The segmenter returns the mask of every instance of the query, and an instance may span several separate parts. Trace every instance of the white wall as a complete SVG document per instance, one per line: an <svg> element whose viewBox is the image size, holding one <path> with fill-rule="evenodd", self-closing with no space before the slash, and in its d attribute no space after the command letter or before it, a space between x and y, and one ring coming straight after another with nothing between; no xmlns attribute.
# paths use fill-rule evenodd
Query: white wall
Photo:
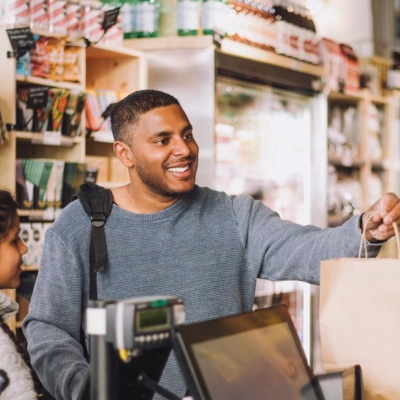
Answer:
<svg viewBox="0 0 400 400"><path fill-rule="evenodd" d="M373 55L373 28L371 4L370 2L375 0L326 0L326 4L321 13L314 16L314 20L317 30L317 34L321 37L325 37L351 45L359 56L365 57Z"/></svg>

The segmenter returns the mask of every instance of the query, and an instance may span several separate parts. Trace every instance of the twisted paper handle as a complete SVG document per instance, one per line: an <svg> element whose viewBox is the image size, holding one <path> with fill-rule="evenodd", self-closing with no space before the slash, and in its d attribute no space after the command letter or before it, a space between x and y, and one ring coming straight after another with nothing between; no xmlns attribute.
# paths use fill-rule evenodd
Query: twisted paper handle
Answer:
<svg viewBox="0 0 400 400"><path fill-rule="evenodd" d="M362 245L364 244L365 254L365 259L368 259L367 249L367 245L366 232L368 223L373 216L380 213L378 212L380 211L374 211L367 215L365 223L363 228L362 237L360 244L358 256L358 258L361 258L362 249ZM400 260L400 240L399 236L398 227L397 225L394 221L392 224L395 232L396 244L397 245L398 257Z"/></svg>

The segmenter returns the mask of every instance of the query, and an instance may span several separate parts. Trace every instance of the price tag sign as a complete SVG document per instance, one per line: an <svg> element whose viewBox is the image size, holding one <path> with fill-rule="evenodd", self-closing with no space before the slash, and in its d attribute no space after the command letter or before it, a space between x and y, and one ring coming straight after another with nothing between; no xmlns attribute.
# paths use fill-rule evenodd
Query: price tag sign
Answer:
<svg viewBox="0 0 400 400"><path fill-rule="evenodd" d="M49 88L47 87L31 87L28 89L27 108L34 109L42 108L46 107L48 98Z"/></svg>
<svg viewBox="0 0 400 400"><path fill-rule="evenodd" d="M118 16L120 11L120 7L113 9L105 11L104 13L104 17L102 25L102 29L105 31L106 31L117 23Z"/></svg>
<svg viewBox="0 0 400 400"><path fill-rule="evenodd" d="M12 47L15 52L10 56L22 56L28 51L35 46L33 35L29 27L24 27L22 28L7 29L7 33Z"/></svg>
<svg viewBox="0 0 400 400"><path fill-rule="evenodd" d="M62 137L61 132L59 131L45 131L43 134L43 144L48 145L57 145L57 146L61 145Z"/></svg>

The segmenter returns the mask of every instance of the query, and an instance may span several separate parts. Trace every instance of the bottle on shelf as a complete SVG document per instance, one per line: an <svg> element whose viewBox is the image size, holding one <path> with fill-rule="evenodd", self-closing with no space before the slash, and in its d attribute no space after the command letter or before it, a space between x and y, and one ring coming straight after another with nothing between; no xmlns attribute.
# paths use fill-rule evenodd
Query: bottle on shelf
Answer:
<svg viewBox="0 0 400 400"><path fill-rule="evenodd" d="M158 37L158 22L159 18L160 6L159 0L138 0L136 11L136 21L137 37L141 38Z"/></svg>
<svg viewBox="0 0 400 400"><path fill-rule="evenodd" d="M201 7L202 5L201 0L178 0L177 9L177 30L178 36L195 36L199 34L201 23Z"/></svg>
<svg viewBox="0 0 400 400"><path fill-rule="evenodd" d="M137 10L138 0L123 0L121 9L122 23L122 27L123 31L124 39L130 39L138 37L137 24Z"/></svg>
<svg viewBox="0 0 400 400"><path fill-rule="evenodd" d="M213 35L215 31L219 31L220 29L221 20L223 19L222 10L223 2L220 0L203 0L202 7L202 13L201 11L202 19L201 23L202 29L203 34L208 35Z"/></svg>

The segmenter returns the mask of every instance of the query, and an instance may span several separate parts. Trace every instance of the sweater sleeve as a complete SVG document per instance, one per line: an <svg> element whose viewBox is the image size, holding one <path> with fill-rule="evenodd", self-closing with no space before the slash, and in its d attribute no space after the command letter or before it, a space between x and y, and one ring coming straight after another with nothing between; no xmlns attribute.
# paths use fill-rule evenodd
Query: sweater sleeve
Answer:
<svg viewBox="0 0 400 400"><path fill-rule="evenodd" d="M80 331L82 303L82 273L75 255L70 252L54 231L50 229L47 233L42 256L41 264L31 300L29 312L23 324L23 330L28 342L28 348L33 366L44 386L56 399L73 400L77 397L88 367L80 342Z"/></svg>
<svg viewBox="0 0 400 400"><path fill-rule="evenodd" d="M357 257L361 239L358 216L352 218L339 227L322 229L311 225L300 225L280 218L278 214L267 207L260 201L253 200L250 196L243 195L232 198L233 209L235 213L249 265L254 268L258 277L271 280L299 280L314 284L319 284L320 276L320 260L344 257ZM368 244L368 255L374 257L379 253L380 245Z"/></svg>

